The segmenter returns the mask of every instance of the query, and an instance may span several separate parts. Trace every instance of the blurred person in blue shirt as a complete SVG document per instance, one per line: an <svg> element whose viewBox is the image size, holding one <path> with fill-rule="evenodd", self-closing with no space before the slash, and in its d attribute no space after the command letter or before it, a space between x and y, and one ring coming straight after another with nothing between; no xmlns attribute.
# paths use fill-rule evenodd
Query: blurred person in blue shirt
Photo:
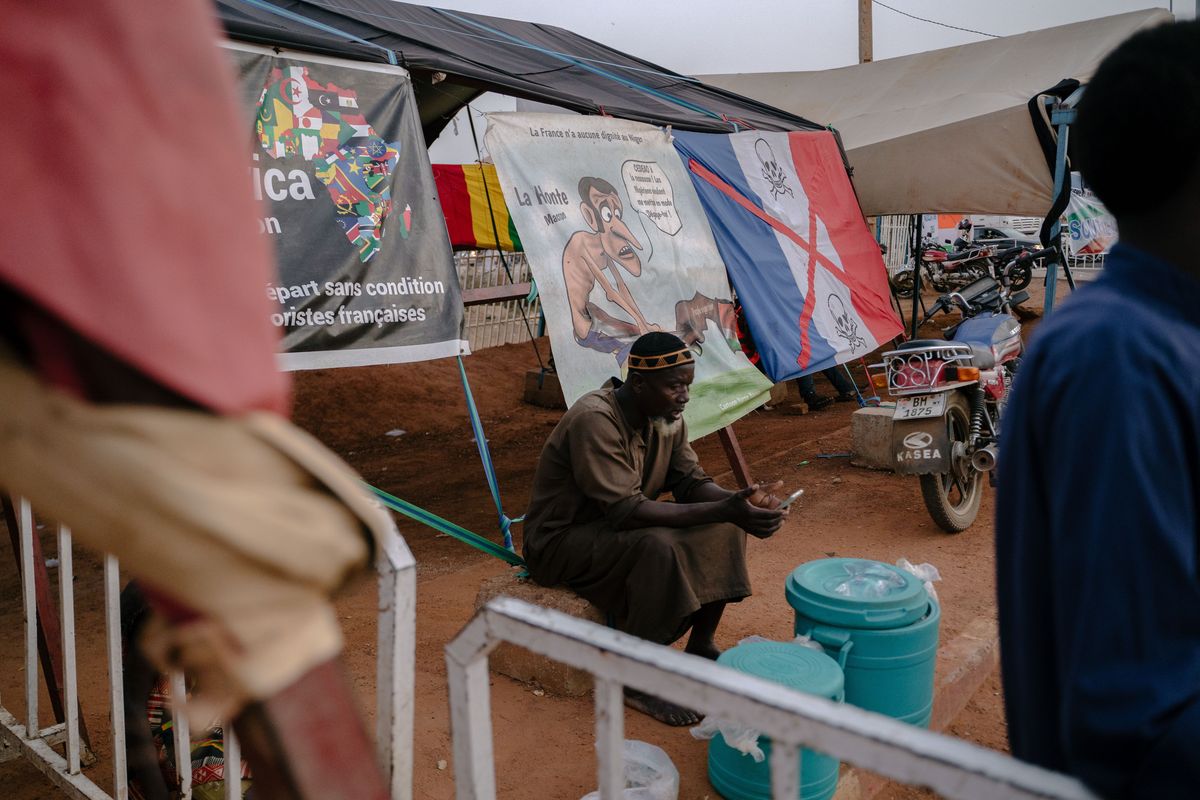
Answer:
<svg viewBox="0 0 1200 800"><path fill-rule="evenodd" d="M1117 219L1120 237L1099 280L1070 297L1039 329L1017 376L1012 404L1006 416L997 503L997 566L1003 677L1012 752L1023 760L1075 775L1104 797L1194 797L1200 794L1200 242L1195 238L1200 217L1200 21L1162 25L1133 35L1104 60L1083 96L1071 134L1073 153L1085 178Z"/></svg>

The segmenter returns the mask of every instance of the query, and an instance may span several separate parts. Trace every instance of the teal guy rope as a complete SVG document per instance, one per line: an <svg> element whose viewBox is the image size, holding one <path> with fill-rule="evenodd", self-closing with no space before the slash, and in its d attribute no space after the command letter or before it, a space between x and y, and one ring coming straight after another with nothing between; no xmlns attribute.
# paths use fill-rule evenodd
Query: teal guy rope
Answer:
<svg viewBox="0 0 1200 800"><path fill-rule="evenodd" d="M376 487L367 485L385 506L420 523L451 536L487 554L500 559L513 566L524 566L525 562L519 555L498 545L490 540L461 527L417 506L394 496Z"/></svg>
<svg viewBox="0 0 1200 800"><path fill-rule="evenodd" d="M628 87L702 114L712 118L728 122L722 115L702 107L602 69L583 62L571 56L541 47L488 25L465 17L448 10L440 9L441 13L460 22L489 32L505 39L566 62L585 70L609 79Z"/></svg>
<svg viewBox="0 0 1200 800"><path fill-rule="evenodd" d="M484 432L466 373L463 359L459 356L457 360L472 429L474 433L477 447L491 495L496 508L505 548L510 552L514 551L511 529L512 524L522 522L525 517L510 518L504 513L497 479Z"/></svg>
<svg viewBox="0 0 1200 800"><path fill-rule="evenodd" d="M325 32L344 37L349 40L384 52L392 66L399 66L395 53L391 50L375 43L334 27L316 21L297 13L280 8L262 0L244 0L250 5L293 21L301 23Z"/></svg>
<svg viewBox="0 0 1200 800"><path fill-rule="evenodd" d="M857 382L851 372L847 363L841 364L847 377L854 387L854 391L860 408L867 405L866 401L858 387Z"/></svg>

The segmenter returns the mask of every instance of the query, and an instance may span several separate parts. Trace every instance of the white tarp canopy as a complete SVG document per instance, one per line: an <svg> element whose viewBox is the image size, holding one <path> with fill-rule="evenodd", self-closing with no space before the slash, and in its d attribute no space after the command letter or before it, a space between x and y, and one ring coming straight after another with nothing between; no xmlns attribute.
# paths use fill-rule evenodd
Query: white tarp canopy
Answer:
<svg viewBox="0 0 1200 800"><path fill-rule="evenodd" d="M1086 83L1104 56L1135 31L1174 19L1166 10L1150 9L902 57L820 72L756 73L696 76L703 81L808 118L831 124L841 135L863 211L866 215L932 212L1031 215L1044 216L1050 208L1053 178L1027 106L1030 99L1067 78Z"/></svg>

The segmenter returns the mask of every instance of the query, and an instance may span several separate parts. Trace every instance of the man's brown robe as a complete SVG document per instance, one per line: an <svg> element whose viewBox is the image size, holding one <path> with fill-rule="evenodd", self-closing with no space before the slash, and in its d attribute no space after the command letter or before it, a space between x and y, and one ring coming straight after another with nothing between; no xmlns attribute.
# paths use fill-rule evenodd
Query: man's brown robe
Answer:
<svg viewBox="0 0 1200 800"><path fill-rule="evenodd" d="M623 524L638 505L668 492L684 503L699 485L712 481L700 467L682 421L651 420L641 429L632 428L617 403L614 382L579 399L566 413L545 444L538 463L525 525L523 550L532 577L541 585L565 585L613 616L618 629L655 642L670 643L682 636L699 606L716 601L737 601L751 594L745 558L745 533L731 524L713 524L684 528L653 527L626 529Z"/></svg>

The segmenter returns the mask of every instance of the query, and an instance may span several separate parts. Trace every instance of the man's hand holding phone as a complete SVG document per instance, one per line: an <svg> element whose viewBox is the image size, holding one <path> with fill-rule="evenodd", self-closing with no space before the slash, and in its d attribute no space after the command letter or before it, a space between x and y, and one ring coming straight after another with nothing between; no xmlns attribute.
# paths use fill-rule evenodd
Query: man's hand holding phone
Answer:
<svg viewBox="0 0 1200 800"><path fill-rule="evenodd" d="M787 509L796 501L800 499L806 491L802 488L792 493L779 504L778 508L782 510Z"/></svg>

